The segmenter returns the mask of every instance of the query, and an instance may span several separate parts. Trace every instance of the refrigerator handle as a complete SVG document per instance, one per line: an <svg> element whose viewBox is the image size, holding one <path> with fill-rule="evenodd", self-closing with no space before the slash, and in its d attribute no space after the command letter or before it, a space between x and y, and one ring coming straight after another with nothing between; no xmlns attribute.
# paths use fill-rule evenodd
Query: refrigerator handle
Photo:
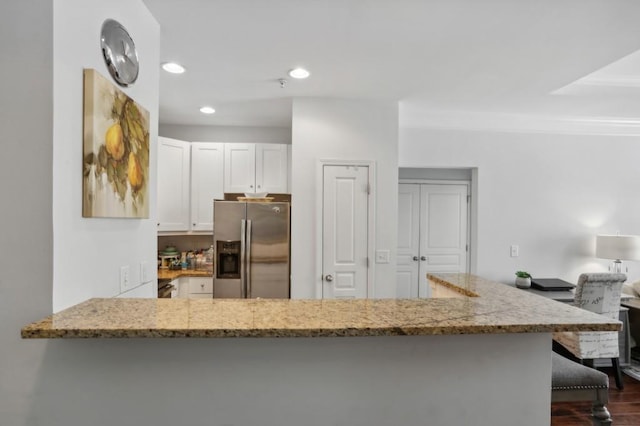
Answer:
<svg viewBox="0 0 640 426"><path fill-rule="evenodd" d="M252 260L251 255L252 230L252 220L246 220L247 225L246 226L246 272L246 298L251 298L251 264Z"/></svg>
<svg viewBox="0 0 640 426"><path fill-rule="evenodd" d="M241 297L246 299L246 258L245 254L246 248L246 222L243 218L241 221L240 258Z"/></svg>

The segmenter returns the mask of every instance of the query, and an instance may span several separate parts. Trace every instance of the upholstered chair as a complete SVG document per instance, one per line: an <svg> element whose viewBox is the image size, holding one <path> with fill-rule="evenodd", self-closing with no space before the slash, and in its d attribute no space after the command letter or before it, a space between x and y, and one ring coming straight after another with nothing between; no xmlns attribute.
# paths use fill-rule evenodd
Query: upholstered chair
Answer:
<svg viewBox="0 0 640 426"><path fill-rule="evenodd" d="M575 306L592 312L604 315L613 319L618 319L622 286L626 279L626 275L618 273L586 273L580 275L575 291ZM623 390L622 376L619 364L619 341L618 332L611 332L564 332L554 333L553 339L577 358L583 361L586 365L593 366L593 360L600 358L610 358L615 371L616 387Z"/></svg>
<svg viewBox="0 0 640 426"><path fill-rule="evenodd" d="M552 362L552 385L551 402L557 402L580 401L590 401L592 405L592 424L600 426L610 426L612 422L611 416L606 406L608 402L608 392L609 380L607 375L603 373L570 360L556 353L553 353Z"/></svg>

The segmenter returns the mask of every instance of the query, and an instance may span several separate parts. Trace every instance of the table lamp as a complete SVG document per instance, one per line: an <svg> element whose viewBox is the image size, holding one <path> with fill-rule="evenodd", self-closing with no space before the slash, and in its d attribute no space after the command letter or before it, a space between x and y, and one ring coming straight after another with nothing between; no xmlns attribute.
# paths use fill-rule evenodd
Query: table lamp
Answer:
<svg viewBox="0 0 640 426"><path fill-rule="evenodd" d="M601 258L614 260L613 272L618 273L622 273L622 260L640 260L640 236L632 235L598 235L596 239L596 257Z"/></svg>

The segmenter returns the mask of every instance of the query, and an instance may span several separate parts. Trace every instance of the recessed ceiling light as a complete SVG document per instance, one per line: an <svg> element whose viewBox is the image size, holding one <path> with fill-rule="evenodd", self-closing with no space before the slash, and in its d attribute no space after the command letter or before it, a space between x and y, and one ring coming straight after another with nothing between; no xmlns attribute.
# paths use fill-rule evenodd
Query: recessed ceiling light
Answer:
<svg viewBox="0 0 640 426"><path fill-rule="evenodd" d="M310 72L303 68L296 68L289 71L289 76L290 76L297 79L304 79L310 76Z"/></svg>
<svg viewBox="0 0 640 426"><path fill-rule="evenodd" d="M180 74L185 72L185 68L179 64L177 63L171 62L167 62L162 64L162 68L169 73Z"/></svg>
<svg viewBox="0 0 640 426"><path fill-rule="evenodd" d="M211 107L207 106L204 106L200 108L200 112L204 113L205 114L211 114L215 113L215 109Z"/></svg>

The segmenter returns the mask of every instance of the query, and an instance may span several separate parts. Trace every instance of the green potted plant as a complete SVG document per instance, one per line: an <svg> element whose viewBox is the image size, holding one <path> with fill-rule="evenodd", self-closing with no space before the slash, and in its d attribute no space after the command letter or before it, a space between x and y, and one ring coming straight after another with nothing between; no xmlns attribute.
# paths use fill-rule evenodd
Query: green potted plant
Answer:
<svg viewBox="0 0 640 426"><path fill-rule="evenodd" d="M516 275L515 285L519 288L530 288L531 286L531 276L528 272L524 271L518 271L514 274Z"/></svg>

